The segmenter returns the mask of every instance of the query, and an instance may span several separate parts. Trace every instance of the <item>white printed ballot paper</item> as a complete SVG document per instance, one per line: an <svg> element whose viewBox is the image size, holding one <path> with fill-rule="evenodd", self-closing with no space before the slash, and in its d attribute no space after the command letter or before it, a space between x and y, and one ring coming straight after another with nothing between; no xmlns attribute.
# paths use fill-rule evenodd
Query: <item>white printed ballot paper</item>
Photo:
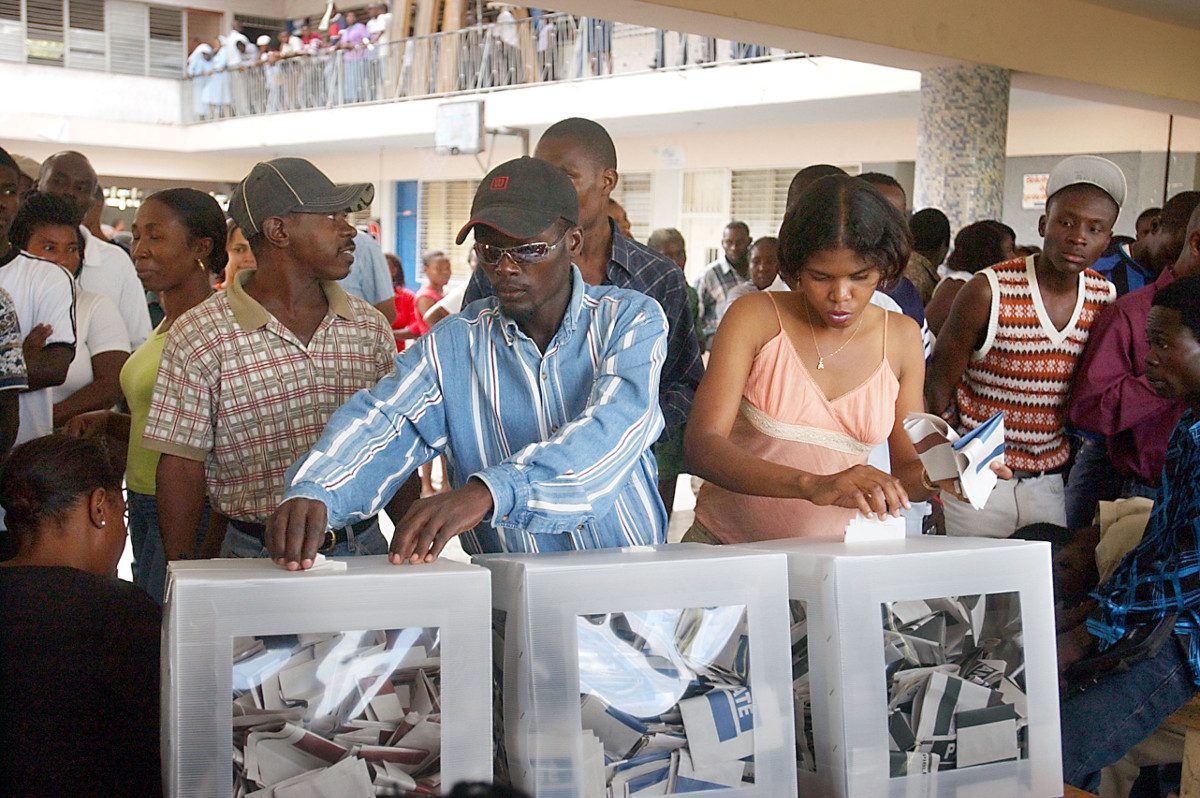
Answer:
<svg viewBox="0 0 1200 798"><path fill-rule="evenodd" d="M265 560L191 561L171 564L165 613L163 695L163 763L170 795L245 798L304 798L439 794L442 783L491 777L487 679L489 576L484 569L448 562L398 568L382 556L331 560L320 573L290 573Z"/></svg>
<svg viewBox="0 0 1200 798"><path fill-rule="evenodd" d="M782 559L732 554L726 547L679 545L532 555L487 555L474 560L492 570L496 651L497 773L536 798L618 798L668 795L701 791L739 797L795 795L794 743L788 691L788 620Z"/></svg>
<svg viewBox="0 0 1200 798"><path fill-rule="evenodd" d="M778 540L733 547L787 553L792 624L793 688L799 794L849 798L971 797L1000 795L1045 798L1062 793L1057 670L1049 545L1024 541L922 536L893 540L853 542Z"/></svg>
<svg viewBox="0 0 1200 798"><path fill-rule="evenodd" d="M991 468L992 463L1003 460L1005 452L1005 433L1003 413L999 413L980 426L961 437L946 421L934 415L925 413L911 413L905 418L904 427L915 448L928 475L934 481L957 479L963 494L975 509L983 509L998 478Z"/></svg>
<svg viewBox="0 0 1200 798"><path fill-rule="evenodd" d="M701 696L680 701L679 707L691 755L699 762L712 762L738 760L753 754L753 704L750 690L745 687L721 687Z"/></svg>

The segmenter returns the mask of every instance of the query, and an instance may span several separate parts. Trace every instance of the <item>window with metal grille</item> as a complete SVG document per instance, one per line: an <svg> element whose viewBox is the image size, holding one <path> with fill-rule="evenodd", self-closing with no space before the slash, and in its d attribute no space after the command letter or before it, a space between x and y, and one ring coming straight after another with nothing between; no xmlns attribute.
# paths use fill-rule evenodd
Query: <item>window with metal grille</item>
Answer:
<svg viewBox="0 0 1200 798"><path fill-rule="evenodd" d="M752 238L777 235L786 207L787 190L797 169L760 169L756 170L733 170L731 181L731 218L745 222L749 227Z"/></svg>
<svg viewBox="0 0 1200 798"><path fill-rule="evenodd" d="M621 173L617 186L610 197L623 206L630 221L632 238L637 241L644 243L648 238L651 231L650 221L653 201L652 186L652 177L650 173Z"/></svg>
<svg viewBox="0 0 1200 798"><path fill-rule="evenodd" d="M793 177L800 167L770 169L736 170L731 173L731 218L746 222L750 229L752 238L777 235L786 209L787 192ZM837 165L849 174L856 175L861 173L861 163Z"/></svg>
<svg viewBox="0 0 1200 798"><path fill-rule="evenodd" d="M26 0L26 17L25 42L26 58L28 63L55 66L63 66L65 45L64 32L65 10L63 0Z"/></svg>
<svg viewBox="0 0 1200 798"><path fill-rule="evenodd" d="M720 253L720 242L724 226L730 221L730 192L731 174L729 169L689 170L683 174L682 198L679 229L685 239L688 258L686 272L688 280L694 282Z"/></svg>
<svg viewBox="0 0 1200 798"><path fill-rule="evenodd" d="M21 0L0 0L0 61L23 62L25 57L24 41L25 37L24 26L21 11Z"/></svg>
<svg viewBox="0 0 1200 798"><path fill-rule="evenodd" d="M234 17L236 21L240 22L245 27L263 28L270 31L278 32L287 28L287 20L279 18L242 14L237 12Z"/></svg>
<svg viewBox="0 0 1200 798"><path fill-rule="evenodd" d="M460 228L469 220L471 204L479 181L474 180L422 181L419 187L418 222L418 257L427 250L443 250L452 263L452 277L456 280L468 280L470 273L467 257L474 240L470 235L462 245L456 245L454 240ZM418 264L417 271L420 278L423 268Z"/></svg>
<svg viewBox="0 0 1200 798"><path fill-rule="evenodd" d="M104 0L70 0L68 4L68 15L69 25L66 42L66 67L74 69L89 69L103 71L106 67L106 49Z"/></svg>
<svg viewBox="0 0 1200 798"><path fill-rule="evenodd" d="M140 75L146 75L148 51L148 8L144 3L129 2L125 0L108 0L106 7L106 16L108 39L109 71L114 73Z"/></svg>
<svg viewBox="0 0 1200 798"><path fill-rule="evenodd" d="M153 77L178 78L183 74L187 53L185 49L183 10L151 5L148 10L149 40L149 52L148 74Z"/></svg>

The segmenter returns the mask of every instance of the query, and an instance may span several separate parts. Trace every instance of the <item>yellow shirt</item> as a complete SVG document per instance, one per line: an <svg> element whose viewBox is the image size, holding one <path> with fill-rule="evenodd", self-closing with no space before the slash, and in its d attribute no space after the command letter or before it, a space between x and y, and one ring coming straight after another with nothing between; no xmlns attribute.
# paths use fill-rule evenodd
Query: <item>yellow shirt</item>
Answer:
<svg viewBox="0 0 1200 798"><path fill-rule="evenodd" d="M166 337L166 333L160 325L143 344L132 353L120 372L120 385L131 412L130 435L127 459L127 486L130 491L142 494L155 495L156 471L160 453L146 448L142 445L142 437L146 424Z"/></svg>

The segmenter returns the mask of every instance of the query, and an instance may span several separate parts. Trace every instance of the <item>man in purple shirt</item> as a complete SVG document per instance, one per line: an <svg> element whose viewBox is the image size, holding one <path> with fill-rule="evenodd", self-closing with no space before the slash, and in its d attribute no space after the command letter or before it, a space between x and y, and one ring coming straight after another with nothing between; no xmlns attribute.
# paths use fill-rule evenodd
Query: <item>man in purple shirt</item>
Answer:
<svg viewBox="0 0 1200 798"><path fill-rule="evenodd" d="M1101 315L1093 327L1076 379L1070 414L1071 423L1085 438L1069 477L1066 494L1068 528L1075 530L1092 525L1098 501L1136 495L1154 497L1170 434L1186 407L1182 401L1161 398L1150 386L1145 375L1145 358L1149 348L1146 335L1146 322L1156 291L1174 280L1200 271L1200 191L1177 194L1163 208L1158 234L1171 236L1170 246L1178 245L1176 260L1159 274L1156 282L1121 297Z"/></svg>

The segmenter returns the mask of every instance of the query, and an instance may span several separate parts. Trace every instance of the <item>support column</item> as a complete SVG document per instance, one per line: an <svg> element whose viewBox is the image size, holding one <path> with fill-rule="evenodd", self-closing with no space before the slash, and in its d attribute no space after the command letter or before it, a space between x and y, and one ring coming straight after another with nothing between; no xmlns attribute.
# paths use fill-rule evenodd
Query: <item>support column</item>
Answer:
<svg viewBox="0 0 1200 798"><path fill-rule="evenodd" d="M1000 219L1003 209L1003 202L1010 81L1008 69L973 65L937 68L922 72L921 99L913 210L934 206L946 213L953 233L972 222L987 218Z"/></svg>

